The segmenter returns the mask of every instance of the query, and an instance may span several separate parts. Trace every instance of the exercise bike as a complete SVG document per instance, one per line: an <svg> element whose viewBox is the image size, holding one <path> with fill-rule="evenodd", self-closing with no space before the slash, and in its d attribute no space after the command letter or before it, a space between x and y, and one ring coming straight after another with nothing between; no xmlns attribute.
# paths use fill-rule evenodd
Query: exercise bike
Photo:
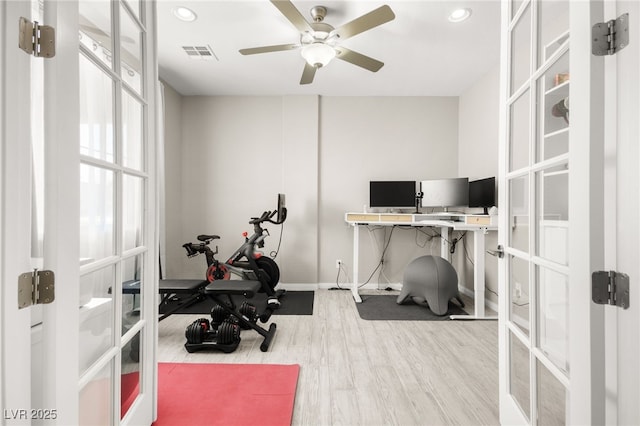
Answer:
<svg viewBox="0 0 640 426"><path fill-rule="evenodd" d="M217 235L198 235L197 239L200 243L189 242L182 245L187 251L187 257L194 257L201 253L205 254L207 264L206 279L210 282L217 280L229 280L231 272L245 280L259 281L261 285L261 291L268 295L267 305L268 309L277 309L280 305L279 298L284 294L286 290L275 290L280 277L279 267L273 259L262 254L256 248L263 248L265 238L270 235L267 229L262 228L263 223L267 222L277 225L284 223L287 213L284 194L278 194L278 201L277 210L264 212L259 218L254 217L248 222L254 226L254 234L249 237L247 232L242 233L246 241L224 262L220 262L215 256L218 252L217 245L214 252L209 246L212 241L221 238Z"/></svg>

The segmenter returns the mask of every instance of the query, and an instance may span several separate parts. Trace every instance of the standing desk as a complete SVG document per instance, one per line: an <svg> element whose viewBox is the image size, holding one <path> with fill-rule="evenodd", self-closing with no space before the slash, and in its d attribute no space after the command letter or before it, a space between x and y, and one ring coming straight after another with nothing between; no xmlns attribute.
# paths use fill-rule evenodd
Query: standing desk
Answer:
<svg viewBox="0 0 640 426"><path fill-rule="evenodd" d="M451 256L449 250L449 244L451 231L472 231L474 235L474 304L475 312L474 316L462 315L452 315L450 319L497 319L497 316L485 316L485 233L497 230L496 217L454 213L426 214L345 213L345 221L353 227L353 281L351 285L351 290L354 300L358 303L363 302L358 292L359 282L359 226L375 225L380 226L393 226L400 225L418 227L429 227L438 228L441 236L441 257L451 262Z"/></svg>

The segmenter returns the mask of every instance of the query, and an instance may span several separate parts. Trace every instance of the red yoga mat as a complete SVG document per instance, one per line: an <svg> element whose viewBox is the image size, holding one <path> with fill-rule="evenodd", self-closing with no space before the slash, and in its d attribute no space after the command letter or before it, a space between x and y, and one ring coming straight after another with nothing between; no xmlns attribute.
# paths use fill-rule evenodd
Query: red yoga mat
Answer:
<svg viewBox="0 0 640 426"><path fill-rule="evenodd" d="M159 363L158 368L158 418L153 426L194 425L291 425L296 388L300 365L248 364L193 364Z"/></svg>

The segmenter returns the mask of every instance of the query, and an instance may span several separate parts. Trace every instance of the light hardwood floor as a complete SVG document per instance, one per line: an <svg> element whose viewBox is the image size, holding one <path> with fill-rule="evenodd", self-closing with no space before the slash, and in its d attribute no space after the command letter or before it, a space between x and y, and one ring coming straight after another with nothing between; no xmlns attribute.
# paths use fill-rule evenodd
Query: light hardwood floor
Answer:
<svg viewBox="0 0 640 426"><path fill-rule="evenodd" d="M242 340L237 350L229 354L205 351L190 354L183 348L185 327L200 316L174 315L159 323L159 362L300 364L301 368L297 388L292 425L499 425L498 400L498 342L496 321L369 321L361 320L349 291L316 290L313 316L272 316L271 322L277 322L277 333L267 353L259 350L262 338L252 330L242 330Z"/></svg>

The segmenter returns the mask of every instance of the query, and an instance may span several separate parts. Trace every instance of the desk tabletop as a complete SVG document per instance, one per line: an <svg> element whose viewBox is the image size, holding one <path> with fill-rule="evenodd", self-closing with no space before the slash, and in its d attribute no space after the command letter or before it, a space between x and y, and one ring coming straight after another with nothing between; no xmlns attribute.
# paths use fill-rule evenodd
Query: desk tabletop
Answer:
<svg viewBox="0 0 640 426"><path fill-rule="evenodd" d="M457 230L497 230L497 216L492 216L472 214L440 212L435 214L414 213L412 214L390 213L363 213L347 212L345 215L345 221L351 225L368 225L391 226L401 225L414 226L448 227Z"/></svg>

